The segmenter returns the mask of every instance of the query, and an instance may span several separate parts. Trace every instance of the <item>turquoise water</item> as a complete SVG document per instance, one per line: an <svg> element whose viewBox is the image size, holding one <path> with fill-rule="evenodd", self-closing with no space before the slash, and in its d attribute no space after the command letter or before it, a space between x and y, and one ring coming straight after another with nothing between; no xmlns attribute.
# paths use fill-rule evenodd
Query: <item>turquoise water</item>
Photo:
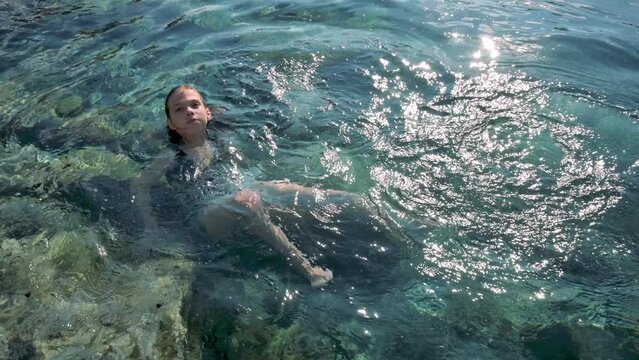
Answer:
<svg viewBox="0 0 639 360"><path fill-rule="evenodd" d="M33 1L0 3L0 141L0 358L392 359L639 359L639 226L639 1L486 1L377 1L208 2L190 1ZM272 219L318 264L331 268L336 278L324 289L313 289L269 248L241 231L230 241L206 238L170 208L163 238L154 243L143 243L127 186L165 145L163 99L169 88L182 83L194 83L217 109L217 135L239 155L227 160L238 176L268 180L287 178L300 184L364 194L377 211L370 214L337 202L320 201L298 210L272 204Z"/></svg>

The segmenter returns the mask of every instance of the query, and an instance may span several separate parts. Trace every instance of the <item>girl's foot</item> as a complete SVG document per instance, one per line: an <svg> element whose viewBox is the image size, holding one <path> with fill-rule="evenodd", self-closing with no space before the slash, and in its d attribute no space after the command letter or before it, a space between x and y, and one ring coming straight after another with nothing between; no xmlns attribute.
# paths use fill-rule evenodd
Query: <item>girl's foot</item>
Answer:
<svg viewBox="0 0 639 360"><path fill-rule="evenodd" d="M330 270L319 267L313 267L310 271L308 275L308 279L310 280L312 287L320 287L324 285L330 281L333 277L332 273Z"/></svg>

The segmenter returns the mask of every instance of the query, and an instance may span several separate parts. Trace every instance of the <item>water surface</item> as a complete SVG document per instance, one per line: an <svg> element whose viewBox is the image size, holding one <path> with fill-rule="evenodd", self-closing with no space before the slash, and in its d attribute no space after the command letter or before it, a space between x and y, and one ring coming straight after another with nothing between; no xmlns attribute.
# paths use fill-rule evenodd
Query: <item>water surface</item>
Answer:
<svg viewBox="0 0 639 360"><path fill-rule="evenodd" d="M639 357L638 211L639 199L639 3L635 1L445 1L375 1L210 2L207 1L36 1L0 3L0 138L3 148L0 166L0 358L103 358L522 359L635 359ZM321 201L293 211L284 204L271 203L272 218L317 263L332 269L336 279L323 289L313 289L274 252L246 232L238 232L232 240L206 237L198 228L184 225L179 211L165 213L165 235L153 243L144 240L128 188L131 181L165 145L163 100L170 87L187 82L201 89L218 116L210 137L222 141L238 155L225 160L237 179L287 179L300 184L364 195L374 211L369 213L344 201Z"/></svg>

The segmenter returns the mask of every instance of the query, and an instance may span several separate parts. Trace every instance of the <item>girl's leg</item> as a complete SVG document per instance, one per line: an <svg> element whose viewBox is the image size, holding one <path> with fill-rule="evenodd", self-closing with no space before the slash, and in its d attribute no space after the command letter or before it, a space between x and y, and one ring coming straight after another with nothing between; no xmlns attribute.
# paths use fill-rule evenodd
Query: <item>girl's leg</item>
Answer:
<svg viewBox="0 0 639 360"><path fill-rule="evenodd" d="M242 215L232 206L233 200L229 197L225 197L208 206L202 214L201 221L205 228L208 235L217 238L223 238L232 233L235 228L240 222L242 219Z"/></svg>
<svg viewBox="0 0 639 360"><path fill-rule="evenodd" d="M395 219L380 205L362 195L344 191L307 187L286 181L268 181L258 183L260 188L272 194L284 196L292 206L296 207L300 205L313 208L321 203L340 203L347 206L350 210L358 214L366 215L370 216L381 224L381 229L387 238L395 243L401 248L405 248L411 252L416 244L409 240L412 238L406 233L402 224ZM435 227L439 224L431 219L426 218L418 220L418 223L425 227Z"/></svg>
<svg viewBox="0 0 639 360"><path fill-rule="evenodd" d="M249 221L249 227L253 233L267 242L270 246L288 259L296 270L307 278L312 286L321 286L332 279L332 271L317 266L313 266L304 253L293 244L279 227L272 223L260 196L255 191L243 190L233 196L232 200L212 207L206 210L204 214L204 224L210 235L218 235L226 233L231 230L233 225L243 218Z"/></svg>
<svg viewBox="0 0 639 360"><path fill-rule="evenodd" d="M291 183L287 181L269 181L258 183L264 189L272 191L279 194L286 194L294 196L294 205L297 205L299 195L314 199L317 203L326 199L337 198L348 201L352 205L359 210L389 222L391 226L393 225L398 226L386 213L379 205L376 205L366 197L358 194L344 191L306 187L295 183ZM431 227L435 227L439 225L437 221L429 218L419 219L418 223L424 226Z"/></svg>
<svg viewBox="0 0 639 360"><path fill-rule="evenodd" d="M323 198L333 196L353 196L354 194L348 192L336 190L313 188L315 187L308 187L286 181L266 181L264 182L258 182L262 187L269 190L273 190L279 193L296 193L301 195L317 197Z"/></svg>
<svg viewBox="0 0 639 360"><path fill-rule="evenodd" d="M325 203L336 203L347 204L363 214L368 214L382 219L386 219L384 213L365 197L359 194L343 191L302 186L298 184L285 181L258 182L259 187L271 195L285 199L284 202L289 204L294 207L300 206L305 207L313 207Z"/></svg>

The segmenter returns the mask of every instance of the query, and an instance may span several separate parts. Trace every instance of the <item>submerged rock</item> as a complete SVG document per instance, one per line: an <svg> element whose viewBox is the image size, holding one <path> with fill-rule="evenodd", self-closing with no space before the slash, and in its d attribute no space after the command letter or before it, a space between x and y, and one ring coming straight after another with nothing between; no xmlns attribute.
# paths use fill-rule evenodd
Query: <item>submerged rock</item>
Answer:
<svg viewBox="0 0 639 360"><path fill-rule="evenodd" d="M228 25L232 24L232 19L225 15L229 12L217 11L206 11L196 15L193 19L194 23L199 26L213 31L219 31Z"/></svg>
<svg viewBox="0 0 639 360"><path fill-rule="evenodd" d="M107 256L98 240L98 235L94 232L90 230L82 230L78 231L68 231L58 232L48 240L48 256L55 266L62 270L76 274L86 279L90 278L99 277L98 273L104 265L105 261L100 252L103 251L103 256Z"/></svg>
<svg viewBox="0 0 639 360"><path fill-rule="evenodd" d="M63 185L78 181L86 180L98 175L110 176L118 180L130 179L138 175L140 170L138 165L125 155L113 153L100 148L85 148L70 152L59 157L55 157L48 153L39 150L32 146L26 146L19 149L10 149L0 157L3 163L0 169L0 182L0 191L7 192L33 191L38 190L42 191L46 190L51 191Z"/></svg>
<svg viewBox="0 0 639 360"><path fill-rule="evenodd" d="M233 318L227 316L227 321L212 323L214 337L216 341L205 355L216 354L229 359L261 359L265 360L276 359L310 359L327 360L336 358L336 352L331 339L321 334L309 332L307 327L299 323L286 328L280 328L275 325L267 323L257 317L249 319ZM220 319L219 315L215 317Z"/></svg>
<svg viewBox="0 0 639 360"><path fill-rule="evenodd" d="M99 102L102 98L102 94L98 92L95 92L90 95L89 100L92 106Z"/></svg>
<svg viewBox="0 0 639 360"><path fill-rule="evenodd" d="M7 353L7 359L31 359L36 358L36 351L34 345L30 342L22 339L18 337L8 340Z"/></svg>
<svg viewBox="0 0 639 360"><path fill-rule="evenodd" d="M41 289L31 297L41 305L35 310L26 304L17 309L26 324L14 322L11 332L25 334L25 341L32 341L33 348L42 359L73 358L91 358L96 354L118 358L162 359L185 359L186 329L181 317L182 299L189 292L191 264L182 260L168 259L145 264L136 269L122 269L117 273L106 271L110 278L100 280L94 290L89 284L75 284L49 271L47 276L52 284L49 289ZM38 327L34 328L26 325L37 321ZM158 300L163 304L159 309L156 305Z"/></svg>
<svg viewBox="0 0 639 360"><path fill-rule="evenodd" d="M332 340L325 336L308 332L306 328L298 324L282 330L275 333L264 353L264 357L268 359L278 359L282 358L287 359L332 359L336 358L335 350Z"/></svg>
<svg viewBox="0 0 639 360"><path fill-rule="evenodd" d="M97 148L84 148L61 157L53 163L53 170L57 179L61 179L65 184L78 179L87 179L94 176L101 175L107 175L119 180L129 179L138 175L139 169L137 165L133 161L123 154L116 154Z"/></svg>
<svg viewBox="0 0 639 360"><path fill-rule="evenodd" d="M354 16L346 20L346 24L351 27L361 29L375 29L392 28L391 24L382 18L371 14L362 13L362 14Z"/></svg>
<svg viewBox="0 0 639 360"><path fill-rule="evenodd" d="M74 115L80 111L82 107L83 99L80 95L73 94L61 98L55 105L55 112L57 116L62 117L69 117Z"/></svg>
<svg viewBox="0 0 639 360"><path fill-rule="evenodd" d="M22 236L18 239L7 238L2 234L0 245L0 306L2 310L0 332L0 359L34 358L49 359L72 358L94 358L98 353L107 358L181 359L186 357L186 325L182 319L183 297L189 297L193 263L176 255L159 259L151 259L139 265L122 262L109 253L109 246L128 246L119 240L107 238L103 231L78 214L49 204L43 204L24 198L12 200L1 205L4 212L33 207L35 212L41 215L41 222L35 223L37 232L10 229ZM172 253L183 253L179 249Z"/></svg>
<svg viewBox="0 0 639 360"><path fill-rule="evenodd" d="M146 138L153 130L148 123L135 114L124 110L116 111L90 113L74 118L68 121L61 127L56 135L58 139L50 139L54 141L64 142L74 147L104 146L116 152L123 147L132 146L141 139Z"/></svg>
<svg viewBox="0 0 639 360"><path fill-rule="evenodd" d="M20 238L33 235L39 232L45 214L42 208L33 200L26 198L11 198L6 201L0 202L0 228L5 236L13 238Z"/></svg>

